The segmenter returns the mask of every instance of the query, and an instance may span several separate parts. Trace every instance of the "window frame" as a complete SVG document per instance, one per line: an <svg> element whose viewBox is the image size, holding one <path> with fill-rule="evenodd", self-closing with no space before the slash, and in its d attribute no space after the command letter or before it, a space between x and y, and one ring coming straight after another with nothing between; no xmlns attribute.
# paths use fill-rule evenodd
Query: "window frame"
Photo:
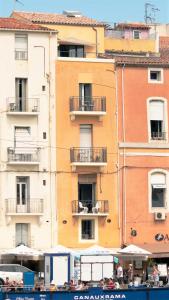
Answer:
<svg viewBox="0 0 169 300"><path fill-rule="evenodd" d="M164 81L164 72L162 68L148 68L148 83L157 84L162 84ZM151 79L151 72L159 72L161 73L161 77L160 80L155 80Z"/></svg>
<svg viewBox="0 0 169 300"><path fill-rule="evenodd" d="M28 60L28 35L29 34L25 33L16 32L15 35L15 60L29 61ZM19 38L25 38L26 44L25 42L26 47L24 48L16 48L17 42L16 43L17 38L21 37ZM18 51L18 55L17 53Z"/></svg>
<svg viewBox="0 0 169 300"><path fill-rule="evenodd" d="M164 212L168 211L169 206L168 197L168 178L169 180L168 172L166 170L162 169L152 169L148 174L148 181L149 193L148 191L149 197L149 211L150 213L154 213L159 211L161 212L166 211ZM159 173L165 176L165 182L166 188L165 186L164 206L162 207L153 207L152 204L152 176L156 174L157 173ZM160 183L159 184L160 186Z"/></svg>
<svg viewBox="0 0 169 300"><path fill-rule="evenodd" d="M147 100L147 120L148 138L148 143L168 143L168 117L167 108L168 110L167 103L167 99L162 97L158 97L154 96L155 97L149 97ZM159 101L163 102L164 108L164 112L163 127L163 131L161 131L165 133L165 138L163 139L152 139L151 132L151 128L150 121L151 123L150 116L150 103L153 101Z"/></svg>
<svg viewBox="0 0 169 300"><path fill-rule="evenodd" d="M90 243L97 242L98 240L98 219L93 217L82 217L81 219L80 217L79 224L79 242L82 243ZM90 221L88 220L94 221L94 237L96 238L92 239L83 239L82 236L81 232L82 228L82 221Z"/></svg>
<svg viewBox="0 0 169 300"><path fill-rule="evenodd" d="M133 39L135 40L139 40L140 38L140 30L133 30ZM136 31L138 34L138 38L136 37L135 36Z"/></svg>

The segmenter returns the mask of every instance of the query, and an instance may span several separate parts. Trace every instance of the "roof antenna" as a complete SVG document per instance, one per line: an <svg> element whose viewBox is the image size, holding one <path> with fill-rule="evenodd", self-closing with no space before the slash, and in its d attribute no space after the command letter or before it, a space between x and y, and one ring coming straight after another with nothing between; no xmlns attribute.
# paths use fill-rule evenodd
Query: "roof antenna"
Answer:
<svg viewBox="0 0 169 300"><path fill-rule="evenodd" d="M13 9L15 12L15 8L17 3L24 6L24 3L19 0L14 0L14 5Z"/></svg>
<svg viewBox="0 0 169 300"><path fill-rule="evenodd" d="M146 24L155 22L156 20L156 13L159 11L161 11L152 4L148 2L146 2L145 5L145 17L144 15L145 22Z"/></svg>

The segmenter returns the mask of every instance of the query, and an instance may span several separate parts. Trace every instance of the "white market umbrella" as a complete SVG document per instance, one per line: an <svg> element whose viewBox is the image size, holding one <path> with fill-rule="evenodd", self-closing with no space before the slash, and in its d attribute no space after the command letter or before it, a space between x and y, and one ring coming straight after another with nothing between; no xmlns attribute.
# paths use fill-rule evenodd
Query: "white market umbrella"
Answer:
<svg viewBox="0 0 169 300"><path fill-rule="evenodd" d="M88 254L90 255L94 254L97 255L110 254L114 254L118 253L114 250L116 249L106 248L98 245L94 245L92 246L80 251L81 254L86 254L84 255Z"/></svg>
<svg viewBox="0 0 169 300"><path fill-rule="evenodd" d="M135 245L132 244L118 251L118 253L126 255L139 256L147 256L152 254L152 253L146 250Z"/></svg>
<svg viewBox="0 0 169 300"><path fill-rule="evenodd" d="M21 265L22 263L23 257L32 256L38 256L43 255L43 252L32 248L30 248L24 245L20 245L16 247L11 249L4 250L1 254L4 255L10 255L21 256Z"/></svg>
<svg viewBox="0 0 169 300"><path fill-rule="evenodd" d="M44 253L49 254L62 253L67 254L65 253L70 254L74 254L75 252L75 251L62 245L57 245L52 248L46 249L44 252Z"/></svg>

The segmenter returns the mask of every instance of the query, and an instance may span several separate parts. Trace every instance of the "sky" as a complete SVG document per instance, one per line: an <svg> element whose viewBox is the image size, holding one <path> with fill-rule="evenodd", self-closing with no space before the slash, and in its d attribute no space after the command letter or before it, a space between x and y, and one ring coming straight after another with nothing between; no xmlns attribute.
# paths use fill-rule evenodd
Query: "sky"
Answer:
<svg viewBox="0 0 169 300"><path fill-rule="evenodd" d="M112 24L118 22L144 22L145 8L145 2L149 3L154 6L148 6L148 15L154 16L155 12L155 18L157 23L169 23L169 0L154 0L150 1L142 0L0 0L0 17L8 17L14 9L16 10L42 12L57 13L61 13L65 10L78 10L84 15L91 17L100 21L104 21Z"/></svg>

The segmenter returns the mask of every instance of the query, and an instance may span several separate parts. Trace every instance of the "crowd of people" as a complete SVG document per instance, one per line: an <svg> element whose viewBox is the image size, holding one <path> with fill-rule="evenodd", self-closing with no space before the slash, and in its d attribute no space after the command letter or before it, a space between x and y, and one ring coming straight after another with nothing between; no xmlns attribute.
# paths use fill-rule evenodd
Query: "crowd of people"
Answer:
<svg viewBox="0 0 169 300"><path fill-rule="evenodd" d="M134 275L133 265L129 264L127 269L123 270L123 267L119 262L116 266L114 274L113 273L113 278L105 278L101 279L97 285L99 287L106 290L116 289L120 289L134 287L138 287L141 282L141 279L139 283L138 281L138 277ZM69 282L65 282L62 286L56 286L55 282L52 280L49 286L47 288L44 284L44 282L36 282L33 288L33 291L82 291L86 290L93 285L91 282L86 282L79 280L75 284L74 280L70 280ZM8 277L6 277L6 279L4 283L3 289L8 292L11 291L23 291L24 285L22 280L19 282L14 281L16 280L10 281ZM153 284L153 286L158 287L160 284L160 273L156 264L155 264L152 269L151 277L151 281ZM169 267L168 269L168 276L167 280L169 284Z"/></svg>

